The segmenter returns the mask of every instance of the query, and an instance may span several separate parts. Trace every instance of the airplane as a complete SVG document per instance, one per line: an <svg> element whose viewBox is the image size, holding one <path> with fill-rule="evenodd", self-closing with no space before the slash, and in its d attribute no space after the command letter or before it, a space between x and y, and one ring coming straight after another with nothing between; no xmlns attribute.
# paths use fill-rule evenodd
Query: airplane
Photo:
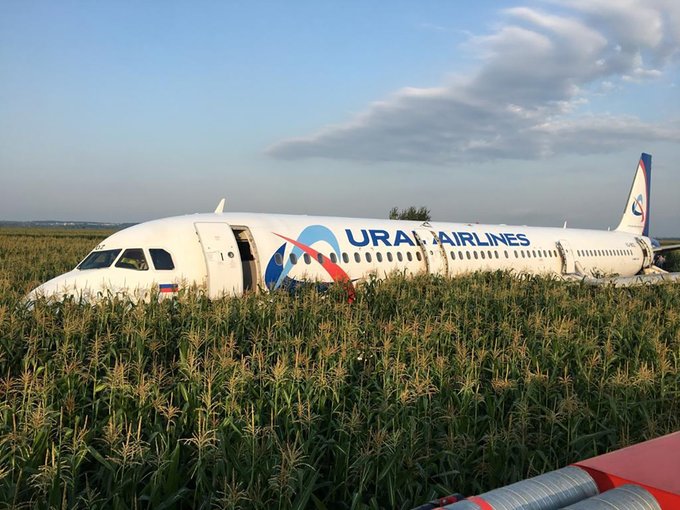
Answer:
<svg viewBox="0 0 680 510"><path fill-rule="evenodd" d="M554 275L567 279L579 279L597 283L608 282L624 285L661 279L680 280L680 273L666 273L654 265L655 255L680 246L663 247L649 236L651 155L642 153L620 223L614 231L518 226L348 218L254 213L224 213L224 198L213 213L178 216L141 223L115 233L96 246L73 270L50 280L30 292L27 298L75 296L89 301L103 296L123 295L138 299L148 297L150 291L172 296L183 288L195 285L203 289L209 298L294 286L307 280L325 284L337 282L346 286L352 300L355 283L373 276L381 278L398 271L412 276L422 272L451 277L478 271L512 271L519 274Z"/></svg>

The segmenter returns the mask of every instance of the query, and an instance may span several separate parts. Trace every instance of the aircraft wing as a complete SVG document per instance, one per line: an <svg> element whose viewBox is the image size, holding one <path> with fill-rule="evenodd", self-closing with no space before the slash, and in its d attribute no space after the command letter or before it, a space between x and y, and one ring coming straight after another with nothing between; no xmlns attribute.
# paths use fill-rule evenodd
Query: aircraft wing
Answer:
<svg viewBox="0 0 680 510"><path fill-rule="evenodd" d="M665 245L657 247L656 246L653 250L655 254L663 253L678 250L680 250L680 244L677 244L673 245Z"/></svg>

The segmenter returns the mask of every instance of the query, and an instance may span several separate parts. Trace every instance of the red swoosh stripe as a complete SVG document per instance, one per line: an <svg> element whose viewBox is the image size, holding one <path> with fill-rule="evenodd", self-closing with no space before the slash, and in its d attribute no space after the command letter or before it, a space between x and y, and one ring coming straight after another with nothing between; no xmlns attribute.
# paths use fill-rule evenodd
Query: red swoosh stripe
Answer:
<svg viewBox="0 0 680 510"><path fill-rule="evenodd" d="M322 266L335 282L342 283L345 287L348 293L348 300L350 303L354 301L356 296L354 288L349 277L345 271L323 254L321 254L323 262L321 264ZM318 261L318 257L320 253L312 248L287 237L274 233L276 235L304 251L306 253Z"/></svg>

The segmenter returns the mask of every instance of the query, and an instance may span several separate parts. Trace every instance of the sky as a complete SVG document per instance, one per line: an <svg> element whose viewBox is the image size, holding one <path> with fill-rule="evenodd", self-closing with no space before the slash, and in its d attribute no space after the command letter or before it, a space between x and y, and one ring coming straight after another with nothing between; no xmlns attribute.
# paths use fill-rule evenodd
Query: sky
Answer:
<svg viewBox="0 0 680 510"><path fill-rule="evenodd" d="M0 220L62 220L134 222L181 214L212 211L223 196L228 200L225 210L386 218L391 207L427 206L435 220L469 222L605 228L617 226L641 151L653 154L651 234L659 237L680 235L680 2L674 0L419 1L168 2L96 2L0 0Z"/></svg>

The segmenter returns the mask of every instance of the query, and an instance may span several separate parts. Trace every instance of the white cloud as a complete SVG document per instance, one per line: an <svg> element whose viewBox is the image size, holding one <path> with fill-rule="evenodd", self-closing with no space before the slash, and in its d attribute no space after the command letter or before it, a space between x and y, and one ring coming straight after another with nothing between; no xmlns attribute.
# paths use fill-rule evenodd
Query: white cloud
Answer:
<svg viewBox="0 0 680 510"><path fill-rule="evenodd" d="M270 155L284 159L316 157L373 161L413 161L440 164L461 160L532 159L560 153L591 153L611 150L634 143L665 140L680 141L680 131L675 127L649 124L634 117L576 115L577 108L587 103L587 88L599 89L599 93L616 88L616 82L654 80L677 61L680 48L680 3L675 0L625 0L618 2L602 0L564 0L556 3L562 14L549 13L526 7L517 7L505 10L506 23L492 34L470 38L467 45L478 52L480 65L476 72L443 87L425 89L405 88L384 100L370 105L367 110L344 124L329 126L309 136L284 140L267 149Z"/></svg>

